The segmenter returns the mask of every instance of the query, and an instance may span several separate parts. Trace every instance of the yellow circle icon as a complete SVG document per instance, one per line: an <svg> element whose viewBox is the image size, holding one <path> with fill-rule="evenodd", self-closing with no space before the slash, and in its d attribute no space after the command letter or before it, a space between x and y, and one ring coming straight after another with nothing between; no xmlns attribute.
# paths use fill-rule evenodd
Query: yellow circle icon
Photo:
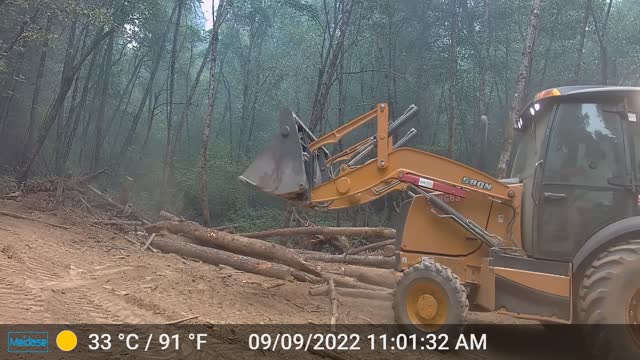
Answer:
<svg viewBox="0 0 640 360"><path fill-rule="evenodd" d="M63 330L57 335L56 340L57 347L61 350L67 352L72 350L76 347L77 343L77 337L75 333L69 330Z"/></svg>

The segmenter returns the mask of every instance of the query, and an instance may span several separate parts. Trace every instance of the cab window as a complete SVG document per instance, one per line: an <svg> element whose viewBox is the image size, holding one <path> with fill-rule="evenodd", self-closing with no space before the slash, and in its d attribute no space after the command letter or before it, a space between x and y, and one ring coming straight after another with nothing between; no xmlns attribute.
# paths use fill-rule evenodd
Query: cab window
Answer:
<svg viewBox="0 0 640 360"><path fill-rule="evenodd" d="M545 163L544 178L544 183L568 184L599 187L609 187L609 179L625 175L624 152L620 118L619 114L604 111L600 104L580 104L566 103L559 106L553 125Z"/></svg>
<svg viewBox="0 0 640 360"><path fill-rule="evenodd" d="M546 104L536 103L533 116L528 116L525 120L522 127L514 129L514 150L512 153L510 177L523 180L533 175L535 167L541 153L544 136L553 107L553 104L547 103ZM535 111L536 107L539 110Z"/></svg>

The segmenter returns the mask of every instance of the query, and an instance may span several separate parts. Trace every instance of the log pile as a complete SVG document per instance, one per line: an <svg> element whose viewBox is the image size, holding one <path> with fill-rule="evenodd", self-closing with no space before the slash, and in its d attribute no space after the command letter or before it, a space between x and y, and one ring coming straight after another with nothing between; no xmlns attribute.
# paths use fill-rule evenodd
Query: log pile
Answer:
<svg viewBox="0 0 640 360"><path fill-rule="evenodd" d="M256 233L232 234L212 228L208 228L165 212L160 215L162 221L145 226L145 231L156 239L151 239L156 249L166 253L172 253L215 265L225 265L238 270L283 280L307 282L316 285L308 293L313 296L329 295L331 302L333 323L337 318L337 296L355 297L387 301L391 299L392 290L397 282L396 272L390 269L394 266L394 258L377 256L350 255L346 253L342 255L334 255L302 250L295 250L256 238L287 235L302 235L315 234L327 236L342 235L339 228L324 228L320 227L280 229ZM395 232L389 229L370 229L346 228L345 233L382 237L388 237ZM340 270L324 270L325 266L317 265L316 262L339 264ZM367 247L363 250L388 246L389 241L382 241L379 245ZM364 265L355 266L349 264Z"/></svg>
<svg viewBox="0 0 640 360"><path fill-rule="evenodd" d="M392 270L358 267L346 265L339 271L328 272L315 265L310 261L343 262L354 262L383 267L392 267L393 263L391 257L381 261L379 256L330 255L305 251L296 251L274 243L204 227L196 223L184 220L164 212L160 218L169 219L145 226L145 231L156 238L152 244L162 252L173 253L214 265L225 265L238 270L284 280L294 280L318 284L334 283L335 287L367 291L363 293L346 293L350 294L368 294L367 292L378 292L385 293L395 286L395 277Z"/></svg>
<svg viewBox="0 0 640 360"><path fill-rule="evenodd" d="M141 228L148 234L145 239L124 237L144 251L148 249L155 252L170 253L218 266L227 266L240 271L287 281L297 281L311 283L310 296L326 295L330 298L332 313L331 323L336 324L338 316L337 296L358 297L376 300L389 300L397 279L397 273L391 269L396 265L394 257L364 255L365 252L376 251L394 244L395 230L386 228L327 227L317 226L277 229L249 233L233 234L236 224L212 228L208 228L166 212L160 212L159 221L153 223L134 209L129 196L133 186L133 180L126 177L127 188L114 198L88 183L106 171L102 170L72 178L63 178L41 183L25 192L51 191L56 193L56 204L69 191L79 194L79 199L86 212L94 217L89 223L96 227L113 226L120 230L132 230L135 237L140 235L135 231ZM310 237L338 242L342 254L336 255L305 250L295 250L263 239L294 236ZM348 238L378 240L373 243L353 248ZM113 211L105 218L104 212L97 212L95 200ZM24 193L21 188L15 197L21 197ZM23 216L4 212L3 216ZM65 225L46 224L66 229Z"/></svg>

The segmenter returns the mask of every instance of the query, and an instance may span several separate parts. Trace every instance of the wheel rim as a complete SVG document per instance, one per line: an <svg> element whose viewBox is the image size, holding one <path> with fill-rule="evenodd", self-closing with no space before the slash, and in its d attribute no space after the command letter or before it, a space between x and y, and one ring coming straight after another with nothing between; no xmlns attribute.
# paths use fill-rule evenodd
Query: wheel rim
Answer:
<svg viewBox="0 0 640 360"><path fill-rule="evenodd" d="M630 299L626 309L628 329L632 335L637 344L640 346L640 289L637 289L634 293Z"/></svg>
<svg viewBox="0 0 640 360"><path fill-rule="evenodd" d="M409 319L414 326L423 331L428 332L436 331L446 322L448 306L446 293L442 287L434 281L422 280L414 280L409 286L406 298L406 307Z"/></svg>

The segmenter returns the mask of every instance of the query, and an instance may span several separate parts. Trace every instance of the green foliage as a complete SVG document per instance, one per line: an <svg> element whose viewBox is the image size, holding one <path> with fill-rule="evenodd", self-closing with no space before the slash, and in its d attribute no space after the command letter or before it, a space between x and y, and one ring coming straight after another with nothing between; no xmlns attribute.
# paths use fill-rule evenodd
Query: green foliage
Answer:
<svg viewBox="0 0 640 360"><path fill-rule="evenodd" d="M200 219L199 150L207 104L209 69L207 65L188 109L187 121L178 142L174 185L168 194L159 194L170 122L174 132L187 97L208 44L210 33L204 29L204 19L198 2L186 1L178 38L174 118L167 120L168 76L172 23L167 20L177 2L165 0L40 0L6 0L0 7L0 163L15 165L21 159L43 39L49 39L50 45L39 103L35 109L35 130L39 128L59 89L72 22L77 21L75 52L87 47L95 35L113 26L117 28L103 132L105 153L98 166L118 165L119 170L108 184L115 189L124 173L136 180L135 204L152 216L161 197L170 198L169 209L196 220ZM485 0L459 1L460 30L458 35L457 82L451 85L448 73L449 30L452 16L448 0L356 0L341 65L344 119L338 119L338 79L334 79L322 131L329 130L371 108L378 102L389 102L396 116L412 103L421 108L418 118L411 126L420 131L409 146L443 155L447 153L447 90L453 85L456 97L456 140L455 159L469 164L473 160L476 128L484 100L489 120L489 173L494 167L501 147L503 126L509 108L532 0L490 0L489 23L484 22ZM215 79L216 103L209 149L209 201L214 224L240 223L242 232L282 225L285 204L240 182L237 177L278 131L278 114L282 105L288 106L308 122L322 65L335 40L335 22L344 0L232 0L220 35ZM583 0L543 0L527 98L544 88L572 82L585 4ZM86 61L64 104L64 121L85 101L66 170L76 172L89 168L96 143L96 114L102 93L105 42L97 46L94 73L87 73L90 61ZM637 86L640 80L640 21L640 7L637 0L614 0L608 26L609 75L611 82ZM341 213L343 224L389 225L395 197ZM580 83L600 82L600 45L591 19L587 28ZM55 125L34 168L34 174L47 175L53 172L58 134ZM139 107L143 110L126 159L117 156ZM317 224L335 225L335 212L300 211L301 216ZM163 55L150 96L151 112L147 103L141 104L155 56ZM344 147L372 133L374 126L365 126L343 142ZM594 12L601 23L609 0L594 0ZM482 60L486 69L486 94L479 94ZM45 20L51 14L52 31L44 33ZM133 74L135 80L130 97L127 83ZM134 74L135 65L142 60L140 73ZM487 44L481 42L487 29Z"/></svg>

